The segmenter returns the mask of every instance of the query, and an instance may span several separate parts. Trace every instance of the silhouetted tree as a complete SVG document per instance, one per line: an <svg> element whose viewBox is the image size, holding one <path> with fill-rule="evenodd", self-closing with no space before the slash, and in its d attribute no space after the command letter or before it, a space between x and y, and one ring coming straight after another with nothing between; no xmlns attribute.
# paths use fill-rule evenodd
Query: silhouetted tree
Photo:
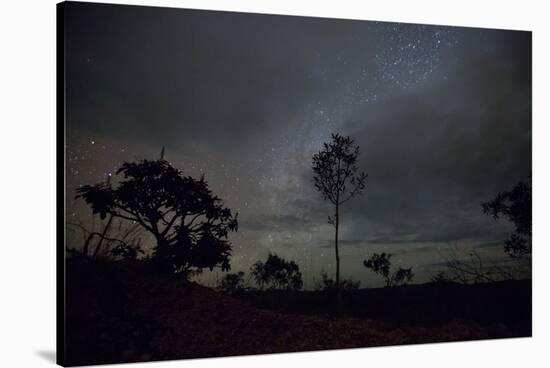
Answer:
<svg viewBox="0 0 550 368"><path fill-rule="evenodd" d="M82 197L102 219L107 217L118 218L137 223L153 235L157 245L153 248L152 259L160 270L172 273L183 274L186 278L190 272L219 266L224 270L230 270L229 260L232 248L228 238L229 231L237 231L237 215L233 216L230 209L223 206L222 201L210 191L203 175L199 180L186 176L163 159L124 163L116 174L123 176L116 187L111 182L83 186L77 190L77 198Z"/></svg>
<svg viewBox="0 0 550 368"><path fill-rule="evenodd" d="M251 273L258 286L262 289L266 287L273 289L298 290L303 287L302 275L297 264L293 261L287 261L275 254L269 253L266 262L257 261L251 268Z"/></svg>
<svg viewBox="0 0 550 368"><path fill-rule="evenodd" d="M383 252L379 254L375 253L369 258L363 262L363 265L384 278L387 287L404 285L411 281L414 276L411 268L405 268L399 267L394 273L390 273L392 254L387 254Z"/></svg>
<svg viewBox="0 0 550 368"><path fill-rule="evenodd" d="M387 284L388 284L390 270L391 264L390 259L392 255L384 253L378 254L375 253L368 259L363 262L365 267L370 269L377 274L381 275L385 279Z"/></svg>
<svg viewBox="0 0 550 368"><path fill-rule="evenodd" d="M365 172L358 173L357 161L359 154L359 148L350 137L345 137L338 134L332 134L332 139L330 143L324 143L323 149L313 156L314 185L322 193L324 200L329 200L334 206L334 215L328 218L329 224L333 225L335 229L336 285L337 290L340 290L340 260L338 243L340 216L340 206L355 196L361 194L365 186L367 175ZM339 298L342 293L338 292Z"/></svg>
<svg viewBox="0 0 550 368"><path fill-rule="evenodd" d="M439 273L431 280L435 282L454 282L464 284L474 284L525 278L526 274L530 274L530 267L526 268L524 262L509 262L505 266L497 262L483 259L477 250L469 248L462 248L456 244L449 244L448 249L449 253L445 258L444 264L447 268Z"/></svg>
<svg viewBox="0 0 550 368"><path fill-rule="evenodd" d="M244 280L244 272L241 271L237 273L231 273L227 274L222 278L221 282L220 289L224 291L232 294L236 293L241 292L245 289Z"/></svg>
<svg viewBox="0 0 550 368"><path fill-rule="evenodd" d="M476 284L486 282L491 282L499 280L505 274L496 266L489 266L485 265L483 260L476 250L470 250L467 255L460 256L455 250L445 262L446 270L438 275L438 280L441 281L444 277L449 281L465 284ZM506 277L502 279L508 279Z"/></svg>
<svg viewBox="0 0 550 368"><path fill-rule="evenodd" d="M414 275L412 271L412 267L410 268L406 268L398 267L397 271L393 274L392 278L391 285L392 286L404 285L410 282L414 276Z"/></svg>
<svg viewBox="0 0 550 368"><path fill-rule="evenodd" d="M506 218L515 225L515 231L505 243L505 252L512 257L519 257L531 254L532 234L532 186L530 178L529 180L520 182L510 191L498 193L495 199L482 204L482 208L484 213L491 216L496 220L500 217Z"/></svg>

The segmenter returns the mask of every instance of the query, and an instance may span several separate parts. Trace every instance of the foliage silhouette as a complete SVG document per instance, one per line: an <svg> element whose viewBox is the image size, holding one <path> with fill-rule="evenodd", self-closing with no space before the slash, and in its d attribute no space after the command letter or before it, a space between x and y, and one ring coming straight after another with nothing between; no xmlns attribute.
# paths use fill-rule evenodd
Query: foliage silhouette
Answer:
<svg viewBox="0 0 550 368"><path fill-rule="evenodd" d="M498 193L495 199L482 204L483 213L491 216L496 220L500 217L506 218L515 225L515 231L505 243L505 252L513 258L531 255L532 241L532 184L530 179L528 180L519 182L512 190Z"/></svg>
<svg viewBox="0 0 550 368"><path fill-rule="evenodd" d="M302 288L303 284L302 275L297 264L293 261L287 261L275 254L269 253L266 262L258 261L251 267L251 274L259 288L263 290L263 288L289 290L298 290Z"/></svg>
<svg viewBox="0 0 550 368"><path fill-rule="evenodd" d="M398 267L397 271L393 274L391 284L390 286L404 285L411 281L414 276L414 275L412 271L412 267L410 268L406 268Z"/></svg>
<svg viewBox="0 0 550 368"><path fill-rule="evenodd" d="M129 223L125 220L119 220L116 222L111 218L107 221L96 221L95 214L91 226L86 224L76 217L71 221L67 222L67 230L80 233L83 237L83 246L79 249L68 249L72 255L79 254L86 257L113 259L136 259L140 254L144 254L141 244L143 232L145 231L139 224Z"/></svg>
<svg viewBox="0 0 550 368"><path fill-rule="evenodd" d="M390 273L392 254L382 252L379 254L375 253L369 258L364 261L363 265L384 278L387 287L404 285L411 281L414 276L412 268L405 268L399 267L394 273Z"/></svg>
<svg viewBox="0 0 550 368"><path fill-rule="evenodd" d="M123 176L116 187L111 182L83 186L77 190L77 198L81 197L90 205L94 213L99 214L101 218L119 218L136 223L153 235L156 242L151 259L159 270L170 273L180 274L186 277L205 268L221 267L224 271L230 269L229 261L232 249L228 236L229 232L238 231L237 215L232 214L230 209L223 206L223 202L211 192L203 176L198 180L184 175L164 159L158 160L144 160L137 162L125 162L116 174Z"/></svg>
<svg viewBox="0 0 550 368"><path fill-rule="evenodd" d="M114 246L110 251L111 255L115 257L121 258L125 260L136 260L139 254L144 254L144 251L139 246L135 246L129 245L123 242L121 242Z"/></svg>
<svg viewBox="0 0 550 368"><path fill-rule="evenodd" d="M237 273L231 273L227 274L222 278L220 288L223 291L228 293L233 294L239 293L245 290L244 273L241 271Z"/></svg>
<svg viewBox="0 0 550 368"><path fill-rule="evenodd" d="M451 276L445 271L439 271L432 275L430 279L430 283L439 284L451 284L456 282L453 276Z"/></svg>
<svg viewBox="0 0 550 368"><path fill-rule="evenodd" d="M317 282L316 289L328 292L332 292L337 291L336 283L334 279L328 275L326 271L321 271L321 280ZM345 292L359 289L360 285L360 281L355 281L350 278L341 280L340 284L340 288Z"/></svg>
<svg viewBox="0 0 550 368"><path fill-rule="evenodd" d="M444 257L444 264L446 268L432 277L431 281L440 283L445 282L451 282L463 284L473 284L488 283L500 281L530 278L531 270L530 259L523 257L514 257L505 264L485 259L481 256L477 250L469 247L460 247L458 243L450 243L447 248L449 253Z"/></svg>
<svg viewBox="0 0 550 368"><path fill-rule="evenodd" d="M332 134L332 139L330 143L324 143L323 149L313 156L312 165L314 176L314 182L315 186L322 194L324 200L329 200L334 206L334 215L328 217L329 224L333 225L335 229L336 285L337 290L340 290L340 258L338 244L340 216L340 206L355 196L360 195L365 187L366 183L367 174L363 172L358 173L357 161L359 154L359 148L350 137L345 137L338 134ZM342 294L338 291L339 300Z"/></svg>

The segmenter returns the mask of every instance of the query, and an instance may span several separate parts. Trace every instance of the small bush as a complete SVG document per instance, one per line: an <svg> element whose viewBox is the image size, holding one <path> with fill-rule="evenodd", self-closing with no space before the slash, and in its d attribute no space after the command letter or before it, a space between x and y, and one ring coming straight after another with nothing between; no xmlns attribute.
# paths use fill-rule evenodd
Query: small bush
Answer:
<svg viewBox="0 0 550 368"><path fill-rule="evenodd" d="M256 283L260 289L269 288L267 289L290 290L298 290L302 288L303 284L302 275L297 264L293 261L288 261L274 254L269 253L266 262L257 261L251 268L251 273Z"/></svg>
<svg viewBox="0 0 550 368"><path fill-rule="evenodd" d="M375 253L363 262L364 266L384 278L387 287L399 286L400 285L405 285L413 279L414 275L411 268L406 268L398 267L397 271L390 273L392 254L387 254L383 252L379 254Z"/></svg>
<svg viewBox="0 0 550 368"><path fill-rule="evenodd" d="M331 292L337 290L335 280L331 277L329 277L326 271L321 271L321 280L316 284L315 289L317 290ZM341 289L345 292L349 291L356 290L360 287L360 281L355 281L350 278L348 279L341 279Z"/></svg>
<svg viewBox="0 0 550 368"><path fill-rule="evenodd" d="M226 275L222 278L221 284L219 288L223 291L228 293L233 294L241 292L245 290L244 279L244 272L239 272L237 273L230 273Z"/></svg>

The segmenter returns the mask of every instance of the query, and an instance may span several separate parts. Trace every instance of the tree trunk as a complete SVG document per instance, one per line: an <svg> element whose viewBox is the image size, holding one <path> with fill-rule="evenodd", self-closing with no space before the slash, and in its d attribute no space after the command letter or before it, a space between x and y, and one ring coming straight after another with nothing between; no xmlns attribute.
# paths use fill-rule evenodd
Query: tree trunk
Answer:
<svg viewBox="0 0 550 368"><path fill-rule="evenodd" d="M339 310L341 309L342 301L342 295L340 277L340 261L338 244L339 222L339 206L337 203L335 214L335 246L336 268L336 279L337 301Z"/></svg>
<svg viewBox="0 0 550 368"><path fill-rule="evenodd" d="M157 232L159 231L154 231L153 234L156 239L157 244L156 247L153 251L153 260L156 265L161 272L172 272L169 258L168 249L168 243L164 237Z"/></svg>
<svg viewBox="0 0 550 368"><path fill-rule="evenodd" d="M96 257L101 247L105 237L106 237L111 225L113 219L113 215L111 213L111 215L101 235L100 234L100 239L96 248L94 252L93 256Z"/></svg>
<svg viewBox="0 0 550 368"><path fill-rule="evenodd" d="M94 235L93 231L87 238L84 244L83 249L83 254L86 256L88 256L89 246L90 243L94 236Z"/></svg>

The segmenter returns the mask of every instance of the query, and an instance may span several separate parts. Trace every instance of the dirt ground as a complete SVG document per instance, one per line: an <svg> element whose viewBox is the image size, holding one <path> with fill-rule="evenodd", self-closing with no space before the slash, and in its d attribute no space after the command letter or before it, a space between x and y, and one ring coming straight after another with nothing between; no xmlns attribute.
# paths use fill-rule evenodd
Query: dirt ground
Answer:
<svg viewBox="0 0 550 368"><path fill-rule="evenodd" d="M149 272L140 265L81 262L70 262L67 266L67 309L66 348L68 365L76 365L227 356L395 345L513 337L523 335L501 323L483 324L473 321L453 319L436 326L400 326L390 322L350 316L335 317L328 314L305 315L261 308L249 301L227 295L209 288Z"/></svg>

